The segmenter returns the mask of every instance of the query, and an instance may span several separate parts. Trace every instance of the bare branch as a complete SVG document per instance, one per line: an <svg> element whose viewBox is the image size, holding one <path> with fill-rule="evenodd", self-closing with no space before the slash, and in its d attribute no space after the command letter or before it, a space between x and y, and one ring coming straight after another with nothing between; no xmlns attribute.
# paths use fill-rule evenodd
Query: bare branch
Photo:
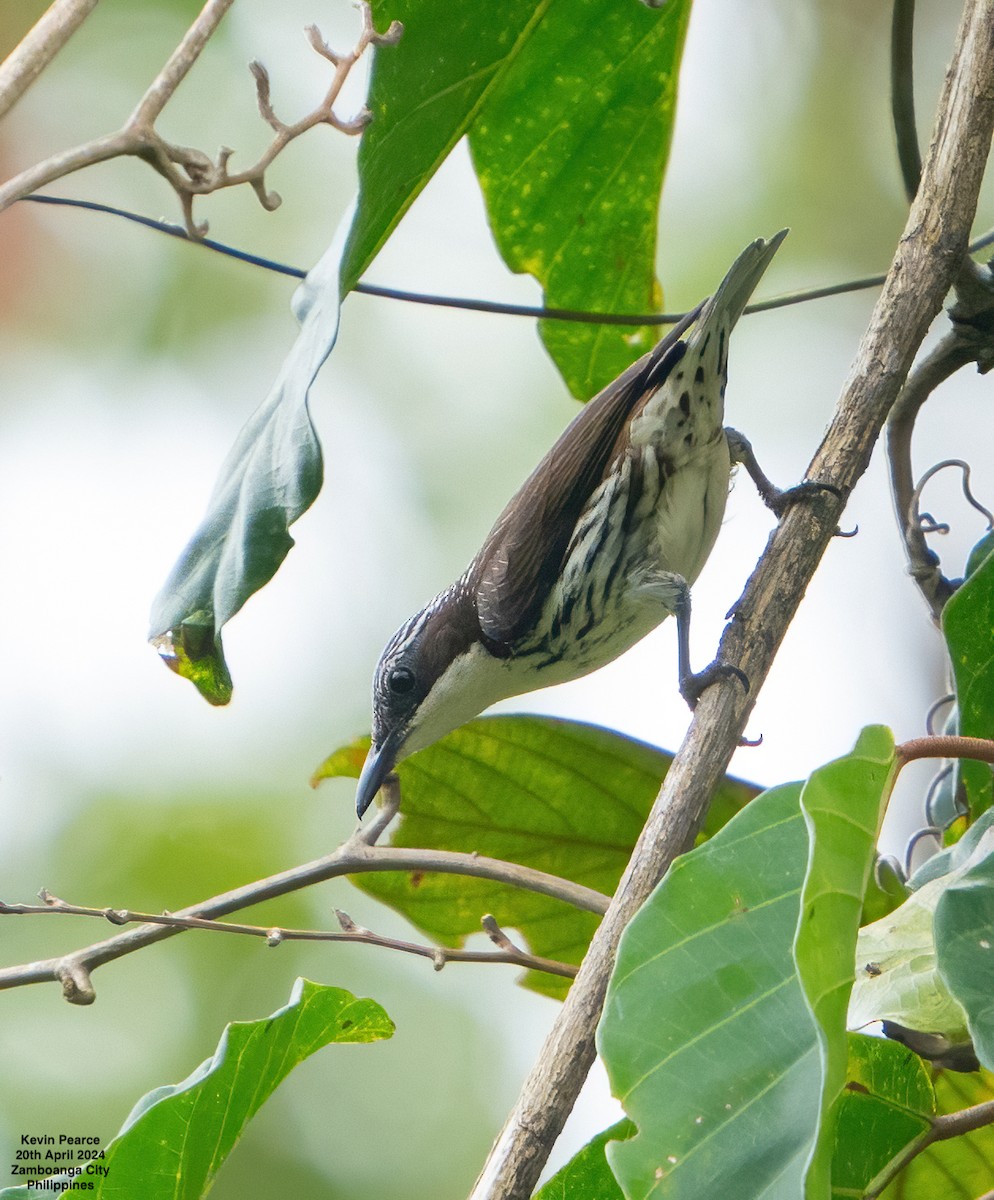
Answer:
<svg viewBox="0 0 994 1200"><path fill-rule="evenodd" d="M215 919L262 902L343 875L388 871L455 874L488 879L553 897L582 910L602 915L606 910L609 898L593 890L541 871L479 855L435 850L383 847L373 844L397 811L389 806L367 827L358 829L340 848L324 858L230 891L175 913L149 919L146 924L66 956L0 969L0 990L42 982L59 981L69 1002L91 1004L95 997L90 974L96 967L182 932L186 928L216 928ZM573 968L529 955L513 947L504 947L505 961L559 974L572 973ZM0 903L0 917L59 911L51 904L43 908ZM102 909L84 911L116 923L146 918L126 910ZM490 961L464 958L460 961Z"/></svg>
<svg viewBox="0 0 994 1200"><path fill-rule="evenodd" d="M216 921L207 918L166 913L154 914L124 909L98 908L75 905L43 892L43 905L7 904L0 901L0 915L60 915L83 916L107 920L116 925L139 923L176 930L198 930L261 938L273 948L287 941L358 942L431 959L437 972L450 962L496 963L516 965L567 978L574 977L578 969L573 965L533 955L517 947L496 926L492 916L485 916L480 923L500 951L472 951L414 943L377 934L358 925L341 910L335 910L341 929L337 931L296 929ZM60 967L64 993L68 982L72 995L66 997L75 1003L92 1003L96 996L89 975L76 956L69 956Z"/></svg>
<svg viewBox="0 0 994 1200"><path fill-rule="evenodd" d="M235 0L207 0L203 8L142 98L126 124L126 128L151 128L180 84L192 68Z"/></svg>
<svg viewBox="0 0 994 1200"><path fill-rule="evenodd" d="M0 65L0 118L12 108L96 6L98 0L56 0Z"/></svg>
<svg viewBox="0 0 994 1200"><path fill-rule="evenodd" d="M621 932L673 860L692 841L712 793L738 743L761 684L837 524L843 502L827 494L816 504L794 505L781 520L725 632L719 653L721 661L738 664L753 684L747 697L736 683L714 685L703 694L684 742L671 766L621 882L541 1052L472 1192L472 1200L523 1200L530 1195L595 1056L594 1036ZM809 468L808 478L832 482L846 495L865 470L878 435L927 330L963 262L994 127L994 0L967 0L938 112L937 124L909 219L828 431Z"/></svg>
<svg viewBox="0 0 994 1200"><path fill-rule="evenodd" d="M325 123L351 136L362 132L371 117L365 108L348 121L337 116L333 108L352 68L370 45L392 44L403 30L396 21L384 35L376 34L368 2L359 4L362 26L355 48L345 55L331 51L313 26L307 33L313 47L334 65L334 75L323 99L313 111L291 125L277 117L271 100L269 81L265 68L256 62L251 65L261 114L275 133L269 147L255 164L239 172L228 171L233 151L222 147L215 161L201 151L167 142L155 129L155 121L198 58L234 0L209 0L120 131L58 154L12 178L0 188L0 210L38 188L79 169L113 157L129 155L144 159L170 183L181 203L186 230L194 239L205 236L207 224L194 222L193 197L244 184L251 186L265 209L273 210L281 203L280 196L266 187L265 172L287 144L317 125Z"/></svg>

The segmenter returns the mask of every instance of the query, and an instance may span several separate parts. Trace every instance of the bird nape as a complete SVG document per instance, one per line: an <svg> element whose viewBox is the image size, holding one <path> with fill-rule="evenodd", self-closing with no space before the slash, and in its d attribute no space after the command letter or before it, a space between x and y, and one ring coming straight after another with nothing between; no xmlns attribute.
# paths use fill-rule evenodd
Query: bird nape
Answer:
<svg viewBox="0 0 994 1200"><path fill-rule="evenodd" d="M723 425L729 336L787 231L755 241L740 254L713 295L680 321L657 345L584 406L502 512L467 571L397 630L382 653L373 680L373 740L357 786L357 811L361 817L396 763L473 718L496 701L582 676L617 658L673 613L678 617L680 689L690 703L722 673L742 674L719 663L696 675L689 669L689 592L713 546L723 517L733 461L745 461L739 434L730 442Z"/></svg>

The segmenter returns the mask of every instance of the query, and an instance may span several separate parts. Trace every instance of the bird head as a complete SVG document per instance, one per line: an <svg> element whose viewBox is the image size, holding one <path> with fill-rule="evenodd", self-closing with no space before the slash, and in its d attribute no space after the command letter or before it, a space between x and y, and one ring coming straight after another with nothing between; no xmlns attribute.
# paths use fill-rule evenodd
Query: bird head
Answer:
<svg viewBox="0 0 994 1200"><path fill-rule="evenodd" d="M491 653L481 639L473 597L460 583L443 592L392 636L380 658L373 678L373 720L372 743L359 779L356 800L357 813L361 817L389 774L400 761L481 713L489 705L519 690L511 678L508 661Z"/></svg>

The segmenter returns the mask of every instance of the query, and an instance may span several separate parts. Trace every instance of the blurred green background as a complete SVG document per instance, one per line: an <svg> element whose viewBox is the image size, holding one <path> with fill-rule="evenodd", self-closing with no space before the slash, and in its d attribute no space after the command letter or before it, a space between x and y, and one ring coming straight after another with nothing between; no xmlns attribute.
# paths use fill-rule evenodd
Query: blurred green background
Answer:
<svg viewBox="0 0 994 1200"><path fill-rule="evenodd" d="M352 829L352 786L338 781L312 793L306 778L329 750L368 728L368 680L383 643L399 622L463 569L502 505L575 410L527 320L427 309L354 295L346 303L340 340L312 395L326 456L326 485L282 571L226 630L236 697L228 710L212 710L145 645L148 605L200 516L227 445L266 391L292 338L291 282L106 217L21 204L0 216L0 347L3 423L0 439L0 629L0 898L28 902L41 886L80 904L172 909L324 853ZM263 1016L284 1002L298 973L379 999L398 1025L392 1042L330 1048L301 1066L253 1124L219 1179L214 1195L437 1198L467 1191L553 1016L554 1004L516 988L512 969L452 966L436 976L425 962L362 947L281 945L190 934L98 970L93 1008L69 1007L51 984L0 995L0 1184L22 1133L113 1134L142 1092L185 1076L214 1049L225 1021ZM668 308L687 307L709 291L744 242L789 224L793 232L764 283L765 295L885 269L905 216L888 112L888 7L854 0L697 0L687 43L676 134L661 213L660 268ZM848 748L863 723L882 721L909 737L944 684L939 644L904 572L879 454L846 513L860 537L833 544L752 719L763 746L739 751L732 769L763 784L795 777ZM270 69L275 110L288 120L313 107L327 80L301 29L315 21L333 46L351 46L358 18L345 0L240 0L160 123L168 137L212 152L225 143L244 165L267 144L246 62L260 57ZM873 302L868 292L745 320L733 348L727 419L747 432L776 481L798 479L824 429ZM121 124L199 6L190 2L106 0L0 128L3 175ZM537 288L498 263L467 157L461 146L419 200L370 272L369 281L435 292L537 303ZM224 193L198 205L215 238L305 267L319 258L353 192L355 142L321 128L288 148L268 176L285 203L267 215L248 191ZM675 686L675 638L668 626L599 675L504 707L589 718L673 749L688 720ZM715 556L695 590L695 662L708 662L727 610L763 547L771 523L746 483L736 484ZM954 380L923 418L916 446L919 471L948 454L970 457L978 496L994 496L990 442L967 433L984 412L985 384L974 374ZM169 188L145 165L130 160L92 168L47 189L178 219ZM339 880L245 918L328 927L336 904L379 932L404 934L403 923ZM3 919L0 958L4 966L63 952L110 932L81 918ZM918 4L919 117L926 137L955 27L956 4ZM942 479L927 505L955 529L941 546L955 575L981 526ZM600 1076L594 1077L557 1151L557 1163L616 1116ZM0 51L6 54L44 5L0 0ZM991 188L985 190L977 229L994 222ZM361 105L362 80L354 79L341 112Z"/></svg>

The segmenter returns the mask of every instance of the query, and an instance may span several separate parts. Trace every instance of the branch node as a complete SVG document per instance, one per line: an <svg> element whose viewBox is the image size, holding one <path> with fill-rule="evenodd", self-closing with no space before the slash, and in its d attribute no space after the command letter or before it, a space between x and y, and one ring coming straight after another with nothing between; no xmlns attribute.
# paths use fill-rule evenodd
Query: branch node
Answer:
<svg viewBox="0 0 994 1200"><path fill-rule="evenodd" d="M359 927L353 919L346 913L342 910L335 908L334 913L340 927L343 932L351 934L359 932Z"/></svg>
<svg viewBox="0 0 994 1200"><path fill-rule="evenodd" d="M271 928L266 935L266 944L270 947L275 947L281 944L285 940L285 936L283 930L278 928Z"/></svg>
<svg viewBox="0 0 994 1200"><path fill-rule="evenodd" d="M94 1003L96 996L89 970L77 959L68 956L55 966L55 978L61 983L64 999L71 1004L86 1006Z"/></svg>

